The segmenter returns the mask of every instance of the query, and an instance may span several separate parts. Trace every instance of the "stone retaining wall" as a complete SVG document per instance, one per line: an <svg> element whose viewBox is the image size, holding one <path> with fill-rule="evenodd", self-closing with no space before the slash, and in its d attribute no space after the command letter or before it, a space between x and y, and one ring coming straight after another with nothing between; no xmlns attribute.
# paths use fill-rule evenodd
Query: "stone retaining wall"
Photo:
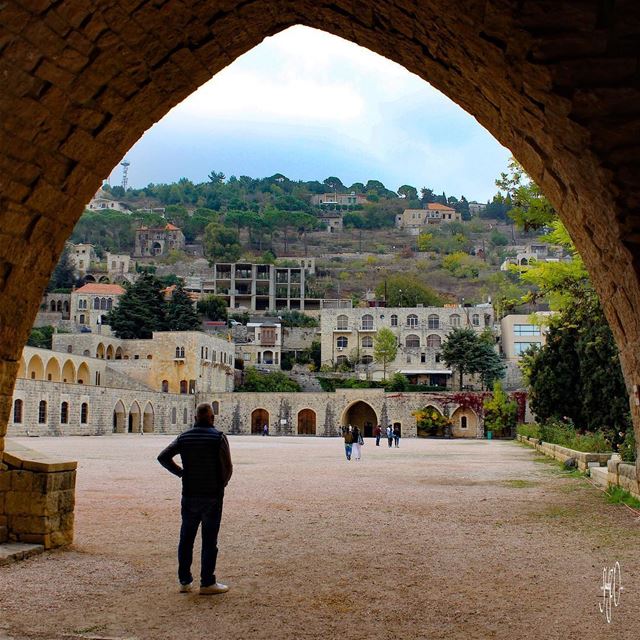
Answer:
<svg viewBox="0 0 640 640"><path fill-rule="evenodd" d="M540 452L561 462L563 462L570 458L575 458L579 469L585 472L589 467L589 463L597 462L599 466L605 466L614 453L600 453L582 452L570 449L556 444L545 442L535 438L529 438L518 434L517 438L519 441L534 447Z"/></svg>
<svg viewBox="0 0 640 640"><path fill-rule="evenodd" d="M532 446L542 453L562 462L571 457L577 460L579 468L583 471L587 470L590 462L596 462L601 466L607 466L607 481L609 486L618 486L632 494L636 498L640 499L640 482L635 464L624 463L618 459L612 459L613 453L586 453L573 450L550 443L542 442L537 439L518 435L517 439L525 444Z"/></svg>
<svg viewBox="0 0 640 640"><path fill-rule="evenodd" d="M7 445L7 450L1 453L0 470L0 542L19 542L41 544L47 549L71 544L73 537L76 471L77 462L57 461L12 443Z"/></svg>

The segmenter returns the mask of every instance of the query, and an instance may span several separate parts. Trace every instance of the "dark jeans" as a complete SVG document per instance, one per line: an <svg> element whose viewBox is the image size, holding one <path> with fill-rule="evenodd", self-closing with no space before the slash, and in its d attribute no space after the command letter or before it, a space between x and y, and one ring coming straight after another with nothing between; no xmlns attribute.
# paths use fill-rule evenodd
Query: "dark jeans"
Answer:
<svg viewBox="0 0 640 640"><path fill-rule="evenodd" d="M376 446L379 446L380 442L381 435L377 435L376 438Z"/></svg>
<svg viewBox="0 0 640 640"><path fill-rule="evenodd" d="M221 520L223 505L223 495L213 497L205 496L183 496L181 506L182 521L178 551L178 576L181 584L189 584L194 580L191 571L194 543L198 528L202 523L201 534L202 541L201 554L201 586L210 586L216 582L215 573L215 568L218 550L217 541Z"/></svg>
<svg viewBox="0 0 640 640"><path fill-rule="evenodd" d="M388 437L388 444L389 448L391 448L393 443L393 435L392 437Z"/></svg>

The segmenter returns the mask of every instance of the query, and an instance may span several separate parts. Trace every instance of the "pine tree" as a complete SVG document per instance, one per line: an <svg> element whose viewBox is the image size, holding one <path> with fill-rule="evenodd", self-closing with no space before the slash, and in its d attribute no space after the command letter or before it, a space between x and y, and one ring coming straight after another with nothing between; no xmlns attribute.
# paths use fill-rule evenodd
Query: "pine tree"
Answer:
<svg viewBox="0 0 640 640"><path fill-rule="evenodd" d="M162 292L162 285L154 276L144 272L133 285L129 285L125 293L121 296L117 307L110 311L107 317L107 323L118 338L127 339L146 339L151 338L154 331L161 331L166 329L166 304Z"/></svg>
<svg viewBox="0 0 640 640"><path fill-rule="evenodd" d="M172 297L167 306L166 319L166 328L170 331L187 331L199 329L200 322L192 301L188 294L185 290L182 281L175 286Z"/></svg>

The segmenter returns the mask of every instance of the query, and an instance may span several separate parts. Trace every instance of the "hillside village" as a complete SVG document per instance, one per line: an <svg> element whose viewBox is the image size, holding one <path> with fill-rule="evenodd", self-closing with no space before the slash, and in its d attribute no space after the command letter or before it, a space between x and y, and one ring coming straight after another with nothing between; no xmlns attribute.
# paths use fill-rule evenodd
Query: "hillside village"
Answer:
<svg viewBox="0 0 640 640"><path fill-rule="evenodd" d="M195 400L210 400L231 433L258 432L271 425L276 433L331 435L345 422L359 424L368 436L376 423L398 424L408 436L424 434L415 416L428 405L444 418L433 423L427 434L477 438L484 434L482 400L496 377L516 396L523 383L518 361L530 347L544 345L546 301L522 302L527 288L520 280L520 271L537 262L565 260L563 249L540 241L539 234L519 232L506 215L510 202L499 196L486 205L404 186L394 193L375 180L346 187L335 177L319 183L293 183L280 174L264 180L224 178L214 172L204 186L181 182L134 190L104 185L87 205L52 277L21 364L15 394L13 428L19 432L26 412L36 415L42 433L173 430L191 421ZM442 353L450 336L465 329L485 353L487 369L453 366ZM121 300L138 296L166 307L149 313L163 315L170 307L178 322L161 324L133 316L126 331L117 320ZM392 403L392 390L408 393ZM144 334L135 326L146 322L150 327ZM519 398L520 414L524 420L526 407ZM69 405L82 407L77 416ZM51 413L50 404L64 408Z"/></svg>

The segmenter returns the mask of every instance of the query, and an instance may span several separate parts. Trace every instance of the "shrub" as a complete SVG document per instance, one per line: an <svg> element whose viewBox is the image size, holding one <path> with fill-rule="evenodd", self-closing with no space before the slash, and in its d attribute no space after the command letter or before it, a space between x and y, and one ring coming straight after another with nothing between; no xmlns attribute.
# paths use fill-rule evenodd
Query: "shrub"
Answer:
<svg viewBox="0 0 640 640"><path fill-rule="evenodd" d="M578 433L573 424L559 420L549 420L539 426L541 440L562 446L582 452L606 452L612 449L611 444L602 432L588 432L584 434Z"/></svg>
<svg viewBox="0 0 640 640"><path fill-rule="evenodd" d="M516 434L526 437L540 439L540 427L536 424L526 424L522 423L517 426Z"/></svg>

